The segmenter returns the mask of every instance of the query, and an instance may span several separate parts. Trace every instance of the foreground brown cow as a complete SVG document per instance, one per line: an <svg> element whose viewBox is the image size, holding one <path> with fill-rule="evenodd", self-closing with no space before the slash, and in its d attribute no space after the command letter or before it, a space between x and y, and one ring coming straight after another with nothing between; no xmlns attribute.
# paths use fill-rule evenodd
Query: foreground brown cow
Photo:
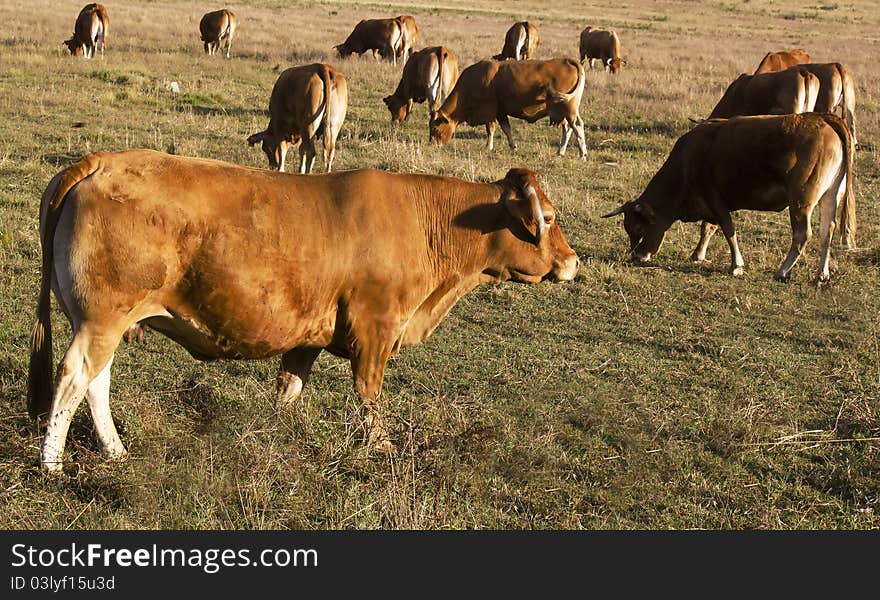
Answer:
<svg viewBox="0 0 880 600"><path fill-rule="evenodd" d="M519 60L527 60L535 57L537 48L540 42L537 26L529 22L525 21L516 23L508 30L505 36L505 42L501 53L494 56L494 60L504 60L508 59Z"/></svg>
<svg viewBox="0 0 880 600"><path fill-rule="evenodd" d="M695 262L704 260L709 239L719 225L727 239L732 256L731 275L743 274L744 262L739 249L731 212L743 209L767 211L789 210L792 228L792 244L789 253L775 275L776 280L786 280L812 234L810 221L813 210L821 203L820 246L820 264L816 279L817 284L830 278L829 264L832 235L836 227L836 214L839 203L843 204L841 225L844 247L855 247L855 200L852 190L853 150L851 137L843 121L834 115L809 113L800 115L744 117L706 121L680 138L664 164L638 199L627 203L605 216L624 214L624 226L629 238L633 260L646 263L658 252L666 232L675 221L704 221L700 241L692 256Z"/></svg>
<svg viewBox="0 0 880 600"><path fill-rule="evenodd" d="M801 65L800 67L814 74L819 79L819 91L814 110L816 112L840 113L849 128L855 145L858 145L854 118L855 104L855 86L852 77L847 69L841 63L812 63Z"/></svg>
<svg viewBox="0 0 880 600"><path fill-rule="evenodd" d="M397 57L403 44L403 34L401 22L395 18L389 19L377 19L361 20L355 27L344 43L334 46L340 58L345 58L353 54L361 55L371 49L374 58L378 60L379 55L385 59L389 59L396 65Z"/></svg>
<svg viewBox="0 0 880 600"><path fill-rule="evenodd" d="M593 66L593 60L599 59L605 70L610 70L611 74L616 74L622 67L627 64L626 60L621 58L619 38L615 31L600 30L587 27L580 33L580 59L582 63L587 60L591 70Z"/></svg>
<svg viewBox="0 0 880 600"><path fill-rule="evenodd" d="M204 44L204 52L212 56L218 54L221 48L224 39L226 42L226 58L230 58L231 46L237 27L237 19L234 13L227 9L223 9L205 14L202 18L199 25L201 39Z"/></svg>
<svg viewBox="0 0 880 600"><path fill-rule="evenodd" d="M270 121L266 130L252 135L246 140L252 146L259 142L268 159L270 168L284 172L287 151L291 145L300 142L299 155L299 173L311 173L316 155L315 142L318 137L323 137L324 159L327 172L331 172L335 151L335 144L347 111L348 101L348 88L346 79L338 70L327 64L316 63L309 65L287 69L280 75L273 88L269 105Z"/></svg>
<svg viewBox="0 0 880 600"><path fill-rule="evenodd" d="M414 17L410 15L401 15L395 18L399 22L402 36L397 58L406 63L413 53L415 45L419 42L420 33Z"/></svg>
<svg viewBox="0 0 880 600"><path fill-rule="evenodd" d="M803 49L795 49L790 51L768 52L760 62L754 74L766 73L767 72L781 71L793 66L810 63L811 59L809 53Z"/></svg>
<svg viewBox="0 0 880 600"><path fill-rule="evenodd" d="M71 54L75 56L83 55L87 60L93 57L96 48L100 47L101 57L103 58L106 45L106 41L109 25L109 17L106 9L102 4L92 3L82 8L75 22L74 35L64 42Z"/></svg>
<svg viewBox="0 0 880 600"><path fill-rule="evenodd" d="M441 46L426 48L413 54L404 67L401 79L394 93L382 99L390 111L392 122L400 122L408 119L414 102L427 102L431 119L453 89L459 74L456 55L450 50Z"/></svg>
<svg viewBox="0 0 880 600"><path fill-rule="evenodd" d="M819 79L800 65L778 72L771 72L754 75L742 74L729 85L723 96L711 113L708 119L768 114L798 114L813 111L819 92Z"/></svg>
<svg viewBox="0 0 880 600"><path fill-rule="evenodd" d="M510 149L516 151L508 117L515 117L533 123L549 115L551 124L561 124L563 131L557 155L563 156L574 129L582 158L586 156L586 144L583 123L579 111L585 83L583 67L575 60L567 58L544 61L483 61L470 66L463 71L455 87L430 123L430 140L443 144L450 142L459 123L464 122L474 126L485 125L487 132L487 148L492 151L496 120L509 141Z"/></svg>
<svg viewBox="0 0 880 600"><path fill-rule="evenodd" d="M36 322L32 330L28 404L32 416L49 414L40 460L45 471L60 472L68 427L80 401L87 396L99 440L107 454L116 458L125 454L109 409L110 366L122 333L137 320L175 340L198 359L260 359L281 355L277 400L283 404L297 399L321 350L350 359L356 391L364 406L368 441L381 449L392 449L378 406L387 359L400 350L425 340L462 296L482 282L511 280L526 283L574 279L579 261L555 220L554 207L541 190L534 172L512 168L503 180L492 183L473 183L445 177L362 170L311 176L286 175L210 160L178 157L144 150L91 154L53 178L43 196L41 208L42 278ZM52 381L50 287L73 327L73 337L58 370L57 386Z"/></svg>

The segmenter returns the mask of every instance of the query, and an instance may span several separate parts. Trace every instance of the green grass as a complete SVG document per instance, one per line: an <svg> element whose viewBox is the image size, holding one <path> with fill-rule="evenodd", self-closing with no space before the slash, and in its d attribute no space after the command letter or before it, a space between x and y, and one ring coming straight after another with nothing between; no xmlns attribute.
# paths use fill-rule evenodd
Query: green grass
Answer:
<svg viewBox="0 0 880 600"><path fill-rule="evenodd" d="M878 74L874 49L880 9L868 1L848 2L837 10L807 8L791 0L705 3L641 0L603 9L527 0L513 11L496 3L447 0L437 7L378 3L253 1L236 4L241 23L231 62L202 55L191 2L114 2L106 60L76 60L61 53L81 3L13 0L0 6L0 19L11 24L0 38L0 528L866 528L880 525L880 211L878 207ZM399 453L390 459L364 449L348 363L322 355L298 410L280 414L273 408L275 361L200 363L154 332L143 346L121 346L114 364L111 405L131 458L121 465L103 462L87 411L81 408L70 431L67 477L46 480L37 469L39 437L24 408L28 332L36 303L40 258L37 215L40 195L53 175L89 151L143 147L264 167L264 155L244 140L266 126L268 95L281 69L315 60L334 63L349 78L350 106L338 146L336 168L376 167L494 181L519 164L538 170L571 244L582 257L582 272L572 284L482 286L463 299L429 340L391 360L386 377L383 408ZM732 77L753 69L767 50L806 46L817 62L841 60L857 77L860 150L856 161L860 251L836 255L832 284L821 291L809 285L818 260L812 243L789 284L776 284L771 276L790 244L787 214L741 213L735 217L748 268L744 279L729 278L727 249L719 235L711 247L709 266L692 266L687 259L698 236L695 225L675 224L652 268L630 266L621 223L598 216L640 193L692 116L706 116ZM589 72L584 107L589 159L554 157L558 131L543 124L512 123L520 151L512 156L498 131L495 153L484 152L482 129L463 127L447 148L429 146L424 105L401 127L391 127L381 98L394 90L400 69L365 58L339 61L329 53L359 19L405 13L417 16L426 46L441 43L457 51L461 67L498 51L513 19L529 18L541 27L540 58L576 54L578 33L585 24L617 28L629 64L618 78ZM70 331L59 312L54 315L56 352L63 352Z"/></svg>

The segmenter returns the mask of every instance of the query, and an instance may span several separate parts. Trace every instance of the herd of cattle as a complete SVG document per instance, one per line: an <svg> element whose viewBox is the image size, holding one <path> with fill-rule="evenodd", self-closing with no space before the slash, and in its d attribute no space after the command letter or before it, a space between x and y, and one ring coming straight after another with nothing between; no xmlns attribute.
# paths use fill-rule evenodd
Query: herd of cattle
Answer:
<svg viewBox="0 0 880 600"><path fill-rule="evenodd" d="M259 170L206 159L184 158L143 150L90 154L53 177L41 201L42 282L31 340L28 399L31 416L48 419L40 461L48 472L60 472L68 428L75 410L86 397L103 451L115 458L126 454L109 411L110 366L120 339L147 326L173 339L198 359L257 359L281 355L276 398L280 407L297 400L322 349L350 360L369 443L387 451L392 446L378 407L387 359L393 354L428 337L463 295L486 281L570 281L577 275L579 260L556 221L554 207L530 169L512 169L495 183L473 183L446 177L364 170L331 173L335 143L347 111L348 85L340 70L321 63L284 70L271 92L268 128L247 138L250 145L261 143L271 170ZM786 280L811 235L811 212L821 203L819 283L828 280L831 243L840 204L843 246L854 247L856 218L853 190L854 86L849 72L839 63L813 64L805 51L768 53L754 74L737 77L708 118L681 137L641 195L604 216L622 215L634 261L650 261L674 221L704 222L692 260L703 261L711 235L720 227L730 247L732 275L742 274L744 264L730 212L742 209L791 211L792 246L775 277ZM574 131L582 157L586 155L585 127L579 111L585 88L584 64L597 60L613 74L625 66L617 33L586 28L580 35L580 58L533 59L541 39L534 23L515 23L507 33L501 53L460 71L455 53L444 45L415 50L420 32L412 16L361 21L336 49L340 57L366 53L404 65L400 84L384 101L394 122L409 119L414 102L428 102L430 140L447 143L460 123L486 127L490 150L497 122L515 150L508 117L534 122L544 117L561 126L560 156ZM87 58L105 49L109 20L102 4L88 4L79 15L68 49ZM218 54L224 41L228 58L238 21L230 10L207 13L199 24L206 54ZM72 325L73 337L53 380L50 291ZM286 152L300 142L299 176L283 174ZM327 174L310 176L321 136Z"/></svg>

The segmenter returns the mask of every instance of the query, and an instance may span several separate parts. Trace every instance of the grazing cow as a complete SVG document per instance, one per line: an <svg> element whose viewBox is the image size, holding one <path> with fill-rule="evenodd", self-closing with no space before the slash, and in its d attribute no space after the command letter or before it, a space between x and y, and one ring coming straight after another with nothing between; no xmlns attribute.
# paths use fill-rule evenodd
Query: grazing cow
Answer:
<svg viewBox="0 0 880 600"><path fill-rule="evenodd" d="M406 63L413 53L415 45L419 42L420 33L414 17L409 15L401 15L396 18L400 25L402 36L397 58Z"/></svg>
<svg viewBox="0 0 880 600"><path fill-rule="evenodd" d="M201 38L204 44L204 52L212 56L219 54L223 40L226 40L226 58L230 58L231 45L237 28L237 19L234 13L226 8L221 10L210 12L204 15L201 20L199 26Z"/></svg>
<svg viewBox="0 0 880 600"><path fill-rule="evenodd" d="M854 144L858 146L854 119L855 103L855 86L852 77L846 68L841 63L812 63L801 65L800 67L814 74L819 79L819 93L813 111L818 112L840 113L850 130Z"/></svg>
<svg viewBox="0 0 880 600"><path fill-rule="evenodd" d="M487 148L492 151L496 120L506 136L512 152L516 150L508 118L513 117L533 123L548 115L552 125L561 124L563 131L557 155L563 156L573 129L577 135L577 141L582 157L586 157L586 144L583 123L579 111L585 83L583 67L572 58L559 58L546 61L483 61L470 66L463 71L451 93L430 123L430 139L443 145L451 140L459 123L465 122L472 126L485 125L487 133Z"/></svg>
<svg viewBox="0 0 880 600"><path fill-rule="evenodd" d="M389 59L396 65L397 58L403 45L403 33L401 21L392 17L391 19L375 19L361 20L343 43L333 47L341 58L345 58L355 53L361 55L371 49L374 58L378 60L379 56L385 59Z"/></svg>
<svg viewBox="0 0 880 600"><path fill-rule="evenodd" d="M277 400L282 407L297 399L321 350L350 359L356 393L363 403L367 441L382 451L393 449L378 406L387 360L401 349L425 340L462 296L482 282L510 280L533 284L549 278L565 282L575 277L579 261L556 222L554 209L531 170L511 169L501 181L477 184L447 177L360 170L313 176L287 175L210 160L179 157L145 150L91 154L53 178L43 196L41 208L42 275L36 322L32 330L28 401L31 416L49 415L40 462L46 471L60 473L68 427L80 401L87 396L99 440L108 456L120 457L126 454L111 417L109 399L111 362L123 332L138 320L182 345L195 359L261 359L281 355ZM52 382L50 288L73 327L73 337L59 367L57 385Z"/></svg>
<svg viewBox="0 0 880 600"><path fill-rule="evenodd" d="M796 114L813 111L819 92L819 79L800 65L781 71L752 75L742 74L728 86L723 96L710 114L709 119L768 114Z"/></svg>
<svg viewBox="0 0 880 600"><path fill-rule="evenodd" d="M519 60L527 60L535 57L537 48L540 42L537 26L529 22L525 21L516 23L507 31L503 48L500 54L493 56L494 60L504 60L508 59Z"/></svg>
<svg viewBox="0 0 880 600"><path fill-rule="evenodd" d="M109 25L109 17L106 9L101 3L91 3L82 8L76 20L73 37L63 42L67 47L71 55L77 56L81 55L88 59L93 58L96 48L100 47L101 57L103 58L106 45L106 41Z"/></svg>
<svg viewBox="0 0 880 600"><path fill-rule="evenodd" d="M413 54L404 67L401 79L394 93L382 99L390 111L392 122L408 120L414 102L422 103L427 100L430 116L433 117L453 88L458 78L459 73L456 55L447 48L439 46L423 49Z"/></svg>
<svg viewBox="0 0 880 600"><path fill-rule="evenodd" d="M835 229L838 204L842 202L841 228L844 247L855 247L855 200L852 189L853 167L853 149L851 137L845 123L834 114L807 113L798 115L741 117L709 120L684 135L677 141L668 158L638 199L628 202L604 216L624 215L624 227L629 238L633 261L646 263L658 252L666 232L675 221L703 221L701 238L691 257L694 262L703 262L710 237L720 225L729 245L732 259L731 275L743 274L744 262L739 249L731 212L738 210L780 211L788 207L792 229L792 243L789 253L775 275L776 280L786 280L812 234L810 221L813 211L821 201L820 256L817 284L828 280L832 233Z"/></svg>
<svg viewBox="0 0 880 600"><path fill-rule="evenodd" d="M810 63L811 59L809 53L803 49L795 49L790 51L768 52L761 61L754 74L766 73L767 72L781 71L793 66Z"/></svg>
<svg viewBox="0 0 880 600"><path fill-rule="evenodd" d="M587 60L591 70L593 67L593 60L599 59L605 70L609 70L614 75L628 62L621 58L619 38L615 31L600 30L587 27L580 33L580 59L582 63Z"/></svg>
<svg viewBox="0 0 880 600"><path fill-rule="evenodd" d="M252 135L246 140L252 146L260 141L268 159L270 168L284 172L286 155L289 147L299 141L299 173L311 173L316 155L315 142L318 137L323 137L324 159L327 172L331 171L336 141L347 111L348 99L347 81L339 71L327 64L316 63L309 65L290 68L281 73L273 88L269 105L270 121L266 130Z"/></svg>

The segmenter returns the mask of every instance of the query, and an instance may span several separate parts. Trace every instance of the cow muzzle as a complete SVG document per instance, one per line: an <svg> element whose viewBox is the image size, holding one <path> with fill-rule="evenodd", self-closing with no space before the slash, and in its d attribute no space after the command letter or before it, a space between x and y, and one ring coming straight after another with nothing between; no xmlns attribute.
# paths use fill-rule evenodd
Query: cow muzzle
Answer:
<svg viewBox="0 0 880 600"><path fill-rule="evenodd" d="M551 272L552 278L560 282L572 281L576 276L578 272L580 263L579 257L573 253L565 258L557 262Z"/></svg>

